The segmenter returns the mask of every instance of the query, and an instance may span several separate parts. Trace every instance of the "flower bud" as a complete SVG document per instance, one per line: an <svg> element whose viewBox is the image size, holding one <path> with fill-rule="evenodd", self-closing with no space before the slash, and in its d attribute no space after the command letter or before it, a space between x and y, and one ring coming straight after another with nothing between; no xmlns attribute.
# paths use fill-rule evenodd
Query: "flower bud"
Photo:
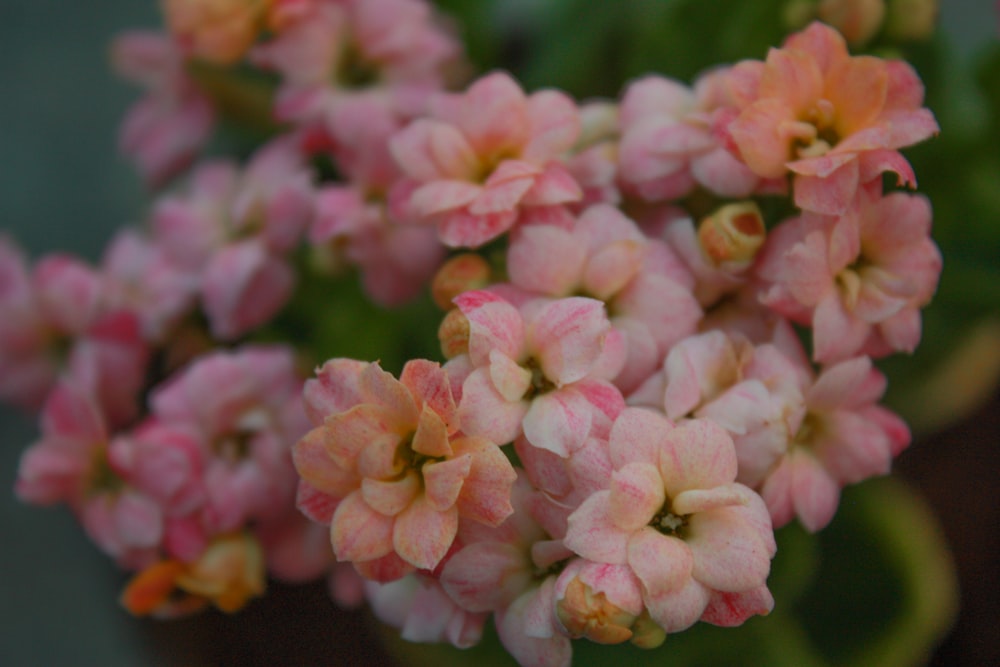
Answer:
<svg viewBox="0 0 1000 667"><path fill-rule="evenodd" d="M939 7L938 0L889 0L887 13L886 28L887 35L894 40L917 41L928 39L933 32L936 25Z"/></svg>
<svg viewBox="0 0 1000 667"><path fill-rule="evenodd" d="M165 18L171 32L195 56L220 65L229 65L239 61L257 39L267 7L267 0L163 0L161 4Z"/></svg>
<svg viewBox="0 0 1000 667"><path fill-rule="evenodd" d="M229 613L239 610L253 597L263 594L265 587L265 569L263 555L259 544L255 538L245 533L217 537L208 547L199 559L186 568L177 578L177 586L185 592L208 599L220 610Z"/></svg>
<svg viewBox="0 0 1000 667"><path fill-rule="evenodd" d="M633 635L631 639L631 643L639 648L648 649L653 649L659 647L665 641L667 633L650 617L648 610L643 610L642 614L636 619L631 628Z"/></svg>
<svg viewBox="0 0 1000 667"><path fill-rule="evenodd" d="M871 40L880 29L885 18L886 11L885 0L821 0L817 11L819 19L837 29L851 45L862 45Z"/></svg>
<svg viewBox="0 0 1000 667"><path fill-rule="evenodd" d="M439 327L438 336L441 346L442 352L446 359L451 359L468 351L470 327L467 317L457 308L453 308L446 314Z"/></svg>
<svg viewBox="0 0 1000 667"><path fill-rule="evenodd" d="M584 637L597 643L606 644L616 644L624 642L632 638L633 634L630 628L637 618L608 601L604 593L596 593L578 578L573 578L566 587L563 597L556 602L556 611L559 621L570 636L575 638Z"/></svg>
<svg viewBox="0 0 1000 667"><path fill-rule="evenodd" d="M716 266L725 263L749 264L764 243L766 232L761 212L753 201L746 201L723 206L701 221L698 230L698 239L705 254Z"/></svg>
<svg viewBox="0 0 1000 667"><path fill-rule="evenodd" d="M434 277L431 288L432 297L435 303L441 310L446 311L452 308L452 300L464 292L482 288L487 286L491 283L492 271L487 261L479 255L474 253L465 253L452 257L441 266Z"/></svg>

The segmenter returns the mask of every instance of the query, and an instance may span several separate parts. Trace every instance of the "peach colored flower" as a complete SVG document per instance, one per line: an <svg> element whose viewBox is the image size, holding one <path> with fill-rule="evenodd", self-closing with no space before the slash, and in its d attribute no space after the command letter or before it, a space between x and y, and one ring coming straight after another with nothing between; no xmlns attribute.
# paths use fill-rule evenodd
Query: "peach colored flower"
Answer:
<svg viewBox="0 0 1000 667"><path fill-rule="evenodd" d="M772 179L792 172L795 203L803 209L826 214L841 214L849 207L859 186L873 181L886 171L897 173L900 183L915 184L911 166L897 151L934 135L940 129L931 112L923 107L923 87L915 72L902 61L886 61L870 56L850 56L842 36L829 26L817 23L789 37L783 49L772 49L764 63L750 63L732 70L733 86L748 93L747 103L725 128L737 154L755 174Z"/></svg>
<svg viewBox="0 0 1000 667"><path fill-rule="evenodd" d="M417 119L393 137L389 147L405 175L419 184L408 200L415 219L436 224L442 241L451 247L477 247L509 230L518 220L523 207L563 204L580 200L583 192L557 158L574 145L581 129L575 103L563 93L548 89L526 96L518 84L506 73L496 72L477 80L463 95L439 95L432 100L430 116Z"/></svg>
<svg viewBox="0 0 1000 667"><path fill-rule="evenodd" d="M269 0L162 0L161 4L167 24L176 39L190 55L221 65L231 65L240 60L254 42L263 26Z"/></svg>
<svg viewBox="0 0 1000 667"><path fill-rule="evenodd" d="M365 577L381 581L395 580L415 569L433 569L446 554L455 537L460 516L496 526L512 512L508 496L516 474L506 457L493 442L459 432L455 405L446 373L436 364L422 360L408 361L398 381L377 365L331 359L306 390L307 409L316 427L294 446L296 468L307 486L331 499L330 530L334 553L339 561L351 561Z"/></svg>

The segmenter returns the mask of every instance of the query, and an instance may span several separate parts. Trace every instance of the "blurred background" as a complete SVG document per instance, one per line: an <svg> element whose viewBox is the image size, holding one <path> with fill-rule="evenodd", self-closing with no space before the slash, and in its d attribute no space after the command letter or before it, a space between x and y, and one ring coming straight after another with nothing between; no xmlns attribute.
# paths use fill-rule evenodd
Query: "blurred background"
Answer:
<svg viewBox="0 0 1000 667"><path fill-rule="evenodd" d="M920 69L928 87L928 103L943 126L942 137L908 153L935 208L935 234L946 256L940 295L927 315L925 345L914 358L888 364L893 392L888 401L914 424L917 438L896 464L899 474L915 486L937 516L958 567L962 604L957 623L933 657L934 665L1000 665L1000 485L1000 397L994 387L1000 363L1000 65L997 9L993 0L941 0L939 34L904 52ZM335 611L322 585L278 589L235 618L212 613L200 620L160 624L131 618L118 606L116 596L126 578L91 545L67 510L20 506L11 492L20 453L38 434L32 420L3 408L0 417L0 573L0 665L272 664L278 656L303 656L283 663L382 664L385 659L361 616ZM107 63L108 41L118 30L159 25L155 1L123 0L68 4L63 0L2 1L0 31L0 225L33 255L62 249L95 261L116 227L140 222L149 199L137 176L115 150L117 121L139 92L115 80ZM511 61L529 88L551 83L580 96L618 93L626 79L651 68L686 79L711 61L695 40L711 39L722 60L765 55L762 45L789 29L776 23L752 26L782 2L720 2L718 12L740 4L757 8L739 20L749 33L679 25L668 35L628 33L627 18L669 13L670 0L592 4L562 0L510 0L506 2L440 1L461 18L477 65Z"/></svg>

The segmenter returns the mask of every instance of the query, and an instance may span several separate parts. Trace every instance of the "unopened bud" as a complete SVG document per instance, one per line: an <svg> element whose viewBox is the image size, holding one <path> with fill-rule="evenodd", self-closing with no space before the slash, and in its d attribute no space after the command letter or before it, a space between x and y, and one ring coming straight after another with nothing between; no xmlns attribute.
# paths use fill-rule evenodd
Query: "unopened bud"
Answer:
<svg viewBox="0 0 1000 667"><path fill-rule="evenodd" d="M939 6L938 0L889 0L886 24L886 32L890 39L908 41L919 41L928 39L934 31L937 21Z"/></svg>
<svg viewBox="0 0 1000 667"><path fill-rule="evenodd" d="M631 639L631 643L640 648L647 649L653 649L662 645L666 638L667 632L652 619L647 610L643 610L642 614L636 619L631 628L633 635Z"/></svg>
<svg viewBox="0 0 1000 667"><path fill-rule="evenodd" d="M434 302L442 310L446 311L452 308L452 300L459 295L467 291L483 288L491 284L492 274L491 267L485 259L476 253L464 253L451 258L442 265L437 272L432 282L431 291Z"/></svg>
<svg viewBox="0 0 1000 667"><path fill-rule="evenodd" d="M267 5L266 0L163 0L161 4L168 26L179 42L189 48L192 55L216 64L229 65L240 60L256 40L262 27Z"/></svg>
<svg viewBox="0 0 1000 667"><path fill-rule="evenodd" d="M818 8L818 15L819 19L837 29L851 45L863 45L873 38L881 27L886 15L886 9L885 0L822 0Z"/></svg>
<svg viewBox="0 0 1000 667"><path fill-rule="evenodd" d="M597 643L606 644L617 644L630 640L633 635L631 628L637 617L608 601L604 593L596 593L578 578L574 578L568 583L563 597L556 602L556 613L560 622L570 636L575 638L584 637Z"/></svg>
<svg viewBox="0 0 1000 667"><path fill-rule="evenodd" d="M451 359L467 352L469 340L470 326L467 318L458 308L454 308L446 314L439 327L438 336L443 354L446 359Z"/></svg>
<svg viewBox="0 0 1000 667"><path fill-rule="evenodd" d="M701 246L707 257L716 265L725 263L748 264L754 257L764 242L766 233L761 212L754 202L746 201L723 206L699 223L698 235Z"/></svg>

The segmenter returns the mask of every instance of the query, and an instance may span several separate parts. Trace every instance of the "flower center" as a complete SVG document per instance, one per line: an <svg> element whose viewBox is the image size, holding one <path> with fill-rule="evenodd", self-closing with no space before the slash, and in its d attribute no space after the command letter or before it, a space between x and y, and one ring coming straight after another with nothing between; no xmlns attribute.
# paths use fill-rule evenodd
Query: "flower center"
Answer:
<svg viewBox="0 0 1000 667"><path fill-rule="evenodd" d="M689 523L690 515L680 515L673 512L669 498L660 511L651 519L649 525L661 533L666 535L684 539L687 534L687 528Z"/></svg>
<svg viewBox="0 0 1000 667"><path fill-rule="evenodd" d="M522 366L531 372L531 379L529 387L524 397L525 400L530 400L535 396L546 393L555 389L555 384L548 380L544 374L538 361L532 357Z"/></svg>

